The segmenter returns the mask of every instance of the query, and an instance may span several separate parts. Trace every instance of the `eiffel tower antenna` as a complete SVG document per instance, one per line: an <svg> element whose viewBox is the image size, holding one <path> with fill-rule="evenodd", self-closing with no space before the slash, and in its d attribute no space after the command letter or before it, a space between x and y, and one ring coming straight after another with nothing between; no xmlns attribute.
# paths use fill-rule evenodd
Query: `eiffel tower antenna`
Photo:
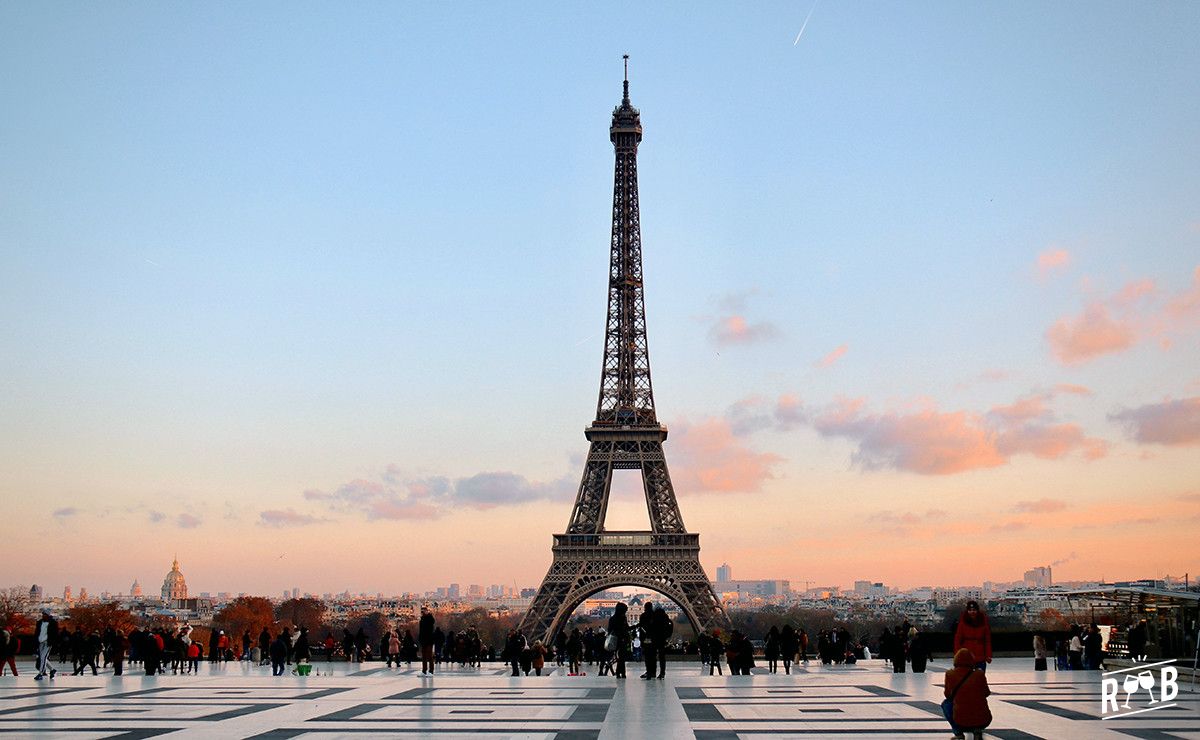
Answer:
<svg viewBox="0 0 1200 740"><path fill-rule="evenodd" d="M610 137L615 149L614 187L605 340L596 417L584 433L591 446L566 533L554 535L552 564L520 626L525 635L548 644L572 613L589 595L617 586L634 586L658 592L678 604L697 632L729 627L728 619L699 560L699 534L686 532L678 506L662 448L669 431L657 420L652 388L644 304L640 218L637 175L637 149L642 137L640 114L629 99L628 58L626 54L622 103L613 110ZM609 531L604 527L614 469L633 469L641 471L650 524L650 531Z"/></svg>

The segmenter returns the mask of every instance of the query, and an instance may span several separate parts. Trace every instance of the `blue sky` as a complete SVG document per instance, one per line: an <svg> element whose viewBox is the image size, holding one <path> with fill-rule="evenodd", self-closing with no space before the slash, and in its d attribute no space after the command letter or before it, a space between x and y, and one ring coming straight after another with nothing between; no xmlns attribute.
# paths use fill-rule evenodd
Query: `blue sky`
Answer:
<svg viewBox="0 0 1200 740"><path fill-rule="evenodd" d="M865 572L873 564L779 555L756 545L755 516L726 527L730 495L749 511L787 511L789 537L815 518L850 527L884 511L950 511L1003 490L1013 501L1062 500L1066 512L1141 496L1162 521L1191 517L1198 465L1189 405L1170 443L1142 442L1114 414L1200 395L1196 318L1188 303L1200 246L1200 8L1183 3L607 5L222 3L201 5L22 3L1 4L0 253L1 497L29 525L23 537L60 537L101 524L145 529L166 563L175 542L215 581L246 552L211 553L214 535L276 543L353 523L381 542L468 529L512 565L471 568L450 558L418 577L363 576L362 588L390 590L461 580L537 582L548 559L548 536L566 521L598 384L612 180L608 118L620 95L621 54L630 53L631 94L646 130L639 158L651 355L660 416L680 426L677 483L715 438L732 449L728 491L679 490L686 522L706 534L705 557L740 563L758 575L847 582L860 577L953 581L973 574L907 563L907 571ZM1109 444L1104 460L1005 454L1004 462L933 474L906 467L902 450L870 448L887 416L925 407L974 417L1066 383L1090 392L1057 394L1043 418ZM368 515L302 493L385 479L389 464L403 470L389 496L408 501L413 480L511 473L539 490L483 511L461 499L430 520ZM1050 328L1096 304L1137 336L1066 361L1047 338ZM806 421L724 438L720 424L740 400L797 397ZM0 579L123 584L140 559L126 556L77 575L71 561L0 568ZM1157 535L1144 535L1164 571L1194 566ZM853 429L828 423L840 399L865 399ZM512 520L528 524L529 543L511 544L500 534ZM715 328L735 315L749 332L724 343ZM326 589L300 565L278 578ZM262 511L293 512L292 526L268 526ZM1117 297L1136 281L1152 281L1141 297ZM1104 567L1080 553L1079 578ZM276 588L266 575L244 579L244 588ZM1063 252L1062 262L1038 268L1039 256Z"/></svg>

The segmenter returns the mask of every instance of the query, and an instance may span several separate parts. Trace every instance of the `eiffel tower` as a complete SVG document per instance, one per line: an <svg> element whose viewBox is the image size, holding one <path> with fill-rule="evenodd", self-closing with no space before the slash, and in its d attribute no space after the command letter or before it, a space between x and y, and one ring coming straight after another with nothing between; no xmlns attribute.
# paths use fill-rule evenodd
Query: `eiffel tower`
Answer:
<svg viewBox="0 0 1200 740"><path fill-rule="evenodd" d="M616 586L637 586L657 591L678 604L697 631L728 627L729 621L699 560L699 535L685 530L662 448L669 431L657 421L651 383L644 304L636 148L643 137L639 111L630 104L626 55L623 99L613 113L610 136L616 152L605 349L595 421L584 432L591 445L567 532L554 535L553 561L520 627L530 639L541 638L547 645L575 609L592 594ZM604 527L613 473L617 469L641 470L651 530L647 531L608 531Z"/></svg>

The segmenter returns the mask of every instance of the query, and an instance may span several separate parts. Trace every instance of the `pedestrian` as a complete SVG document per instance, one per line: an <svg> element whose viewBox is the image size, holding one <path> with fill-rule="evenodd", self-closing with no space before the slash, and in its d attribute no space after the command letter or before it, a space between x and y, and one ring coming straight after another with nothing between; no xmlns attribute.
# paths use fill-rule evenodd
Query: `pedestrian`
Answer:
<svg viewBox="0 0 1200 740"><path fill-rule="evenodd" d="M908 648L907 641L907 637L903 631L903 626L899 625L894 628L894 632L890 646L893 664L893 673L904 673L906 664Z"/></svg>
<svg viewBox="0 0 1200 740"><path fill-rule="evenodd" d="M1035 671L1047 671L1047 649L1045 641L1041 634L1035 634L1033 638L1033 649L1035 664Z"/></svg>
<svg viewBox="0 0 1200 740"><path fill-rule="evenodd" d="M435 662L434 656L435 634L436 625L435 619L428 606L426 605L421 608L422 614L418 626L418 640L420 644L422 665L421 675L433 675Z"/></svg>
<svg viewBox="0 0 1200 740"><path fill-rule="evenodd" d="M299 630L293 648L293 655L296 665L307 664L311 661L311 648L308 636L308 628L302 626Z"/></svg>
<svg viewBox="0 0 1200 740"><path fill-rule="evenodd" d="M925 673L927 663L930 658L930 652L924 637L914 625L908 632L908 651L913 673Z"/></svg>
<svg viewBox="0 0 1200 740"><path fill-rule="evenodd" d="M391 669L394 660L395 666L399 670L401 641L398 633L388 632L387 657L387 667Z"/></svg>
<svg viewBox="0 0 1200 740"><path fill-rule="evenodd" d="M525 639L521 633L515 629L510 629L507 634L505 646L503 652L503 657L507 663L511 664L512 671L511 676L515 677L519 676L520 658L521 653L525 647Z"/></svg>
<svg viewBox="0 0 1200 740"><path fill-rule="evenodd" d="M556 665L560 667L564 665L568 652L567 645L568 641L568 637L565 629L560 629L555 637L555 657Z"/></svg>
<svg viewBox="0 0 1200 740"><path fill-rule="evenodd" d="M1136 662L1146 660L1147 628L1147 620L1141 618L1137 623L1131 626L1128 631L1128 646L1130 659Z"/></svg>
<svg viewBox="0 0 1200 740"><path fill-rule="evenodd" d="M644 609L638 620L638 630L641 636L641 647L647 671L639 677L647 680L655 678L657 667L657 647L652 639L654 616L655 610L652 602L647 601L644 605Z"/></svg>
<svg viewBox="0 0 1200 740"><path fill-rule="evenodd" d="M984 729L990 725L992 718L987 699L990 691L984 670L978 667L977 657L967 648L961 648L956 651L952 669L945 674L943 711L951 725L955 738L964 738L966 732L971 732L976 740L982 740Z"/></svg>
<svg viewBox="0 0 1200 740"><path fill-rule="evenodd" d="M343 653L347 662L353 661L354 653L354 637L347 628L343 629L342 645Z"/></svg>
<svg viewBox="0 0 1200 740"><path fill-rule="evenodd" d="M992 662L992 647L990 626L986 614L981 610L977 601L969 600L955 630L954 643L955 656L960 648L967 648L977 660L977 669L986 670L988 664Z"/></svg>
<svg viewBox="0 0 1200 740"><path fill-rule="evenodd" d="M716 675L723 675L723 670L721 666L721 660L722 656L725 652L725 647L720 635L719 629L714 629L707 641L708 653L709 675L713 675L715 670Z"/></svg>
<svg viewBox="0 0 1200 740"><path fill-rule="evenodd" d="M790 675L790 667L798 651L798 641L796 633L793 627L789 624L784 626L780 634L780 651L785 671L785 675Z"/></svg>
<svg viewBox="0 0 1200 740"><path fill-rule="evenodd" d="M282 633L271 643L269 653L272 666L272 676L282 676L284 673L288 649Z"/></svg>
<svg viewBox="0 0 1200 740"><path fill-rule="evenodd" d="M269 650L271 642L271 636L266 626L264 626L258 637L259 659L259 665L264 665L269 659Z"/></svg>
<svg viewBox="0 0 1200 740"><path fill-rule="evenodd" d="M327 634L324 640L323 644L325 651L327 662L331 662L333 654L336 648L336 641L331 632L327 631Z"/></svg>
<svg viewBox="0 0 1200 740"><path fill-rule="evenodd" d="M1070 632L1070 639L1068 645L1068 664L1070 670L1083 670L1082 659L1083 646L1081 638L1081 629L1079 625L1071 625Z"/></svg>
<svg viewBox="0 0 1200 740"><path fill-rule="evenodd" d="M1087 670L1100 670L1103 662L1102 636L1098 625L1093 622L1087 629L1082 638L1084 665Z"/></svg>
<svg viewBox="0 0 1200 740"><path fill-rule="evenodd" d="M4 676L4 669L7 665L11 670L14 677L18 675L15 659L19 646L19 641L15 634L5 627L0 633L0 676Z"/></svg>
<svg viewBox="0 0 1200 740"><path fill-rule="evenodd" d="M187 647L187 673L195 675L199 674L199 664L202 651L201 645L197 642L192 641Z"/></svg>
<svg viewBox="0 0 1200 740"><path fill-rule="evenodd" d="M545 664L545 659L547 651L541 640L535 640L531 648L531 664L534 671L537 676L542 676L541 671Z"/></svg>
<svg viewBox="0 0 1200 740"><path fill-rule="evenodd" d="M660 605L655 609L652 629L653 633L653 639L658 660L658 679L665 679L665 669L667 652L674 626L670 617Z"/></svg>
<svg viewBox="0 0 1200 740"><path fill-rule="evenodd" d="M613 652L616 657L614 676L619 679L626 679L626 663L629 647L629 626L627 620L628 606L623 602L617 602L614 612L608 622L608 637L605 642L613 642Z"/></svg>
<svg viewBox="0 0 1200 740"><path fill-rule="evenodd" d="M580 672L583 649L583 639L578 627L574 627L566 643L566 649L569 659L569 675L578 675Z"/></svg>
<svg viewBox="0 0 1200 740"><path fill-rule="evenodd" d="M34 680L40 680L48 674L52 681L57 672L50 664L50 655L51 647L59 642L58 622L53 617L49 609L43 609L41 617L35 628L35 636L37 643L37 653L36 663L37 673Z"/></svg>
<svg viewBox="0 0 1200 740"><path fill-rule="evenodd" d="M764 656L768 663L768 669L771 674L777 674L779 656L781 647L780 643L781 641L780 634L777 626L772 625L764 639Z"/></svg>
<svg viewBox="0 0 1200 740"><path fill-rule="evenodd" d="M122 676L124 664L126 657L130 650L131 644L130 640L124 635L119 632L114 632L111 655L114 672L114 676Z"/></svg>

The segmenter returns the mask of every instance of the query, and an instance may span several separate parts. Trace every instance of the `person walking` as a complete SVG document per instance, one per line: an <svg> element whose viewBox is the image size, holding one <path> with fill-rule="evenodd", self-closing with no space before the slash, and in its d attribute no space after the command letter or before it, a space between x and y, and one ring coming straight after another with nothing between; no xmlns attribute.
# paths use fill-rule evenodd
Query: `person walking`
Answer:
<svg viewBox="0 0 1200 740"><path fill-rule="evenodd" d="M434 653L436 624L435 619L428 606L422 606L422 613L418 625L418 641L420 645L422 665L421 675L434 675L435 659Z"/></svg>
<svg viewBox="0 0 1200 740"><path fill-rule="evenodd" d="M37 673L34 680L42 680L48 673L51 680L55 678L57 672L50 664L50 653L52 646L58 643L59 637L58 623L53 617L49 609L43 609L41 617L35 628L35 636L37 643L36 663Z"/></svg>
<svg viewBox="0 0 1200 740"><path fill-rule="evenodd" d="M547 651L541 640L535 640L531 648L531 666L537 676L542 676L541 671L545 664L545 659Z"/></svg>
<svg viewBox="0 0 1200 740"><path fill-rule="evenodd" d="M903 631L903 626L899 625L894 628L894 632L890 646L893 664L893 673L904 673L906 664L908 648L906 636Z"/></svg>
<svg viewBox="0 0 1200 740"><path fill-rule="evenodd" d="M525 639L521 633L514 628L509 630L503 652L503 658L512 666L512 671L511 676L516 677L520 675L520 658L522 651L526 648Z"/></svg>
<svg viewBox="0 0 1200 740"><path fill-rule="evenodd" d="M388 635L387 649L386 653L387 657L387 667L391 669L393 661L395 662L395 667L399 669L400 660L401 640L398 633L393 632L389 632Z"/></svg>
<svg viewBox="0 0 1200 740"><path fill-rule="evenodd" d="M764 655L768 664L768 669L771 674L776 674L778 669L778 664L781 647L781 640L779 631L776 625L772 625L764 639Z"/></svg>
<svg viewBox="0 0 1200 740"><path fill-rule="evenodd" d="M1082 660L1083 644L1080 636L1081 630L1080 625L1071 625L1070 632L1070 639L1068 645L1068 664L1070 670L1083 670Z"/></svg>
<svg viewBox="0 0 1200 740"><path fill-rule="evenodd" d="M311 646L309 640L307 627L301 627L296 638L293 648L293 655L296 665L307 664L311 661Z"/></svg>
<svg viewBox="0 0 1200 740"><path fill-rule="evenodd" d="M1041 634L1035 634L1033 638L1033 649L1035 664L1035 671L1047 671L1047 647L1044 639Z"/></svg>
<svg viewBox="0 0 1200 740"><path fill-rule="evenodd" d="M583 648L583 639L578 627L574 627L566 643L566 649L569 660L569 674L578 675L581 667Z"/></svg>
<svg viewBox="0 0 1200 740"><path fill-rule="evenodd" d="M187 673L198 676L200 659L202 652L201 645L197 642L193 641L188 644L186 656L187 660Z"/></svg>
<svg viewBox="0 0 1200 740"><path fill-rule="evenodd" d="M955 630L954 643L955 656L960 648L967 648L975 658L977 667L982 671L986 670L987 664L992 662L992 646L990 626L986 614L981 610L977 601L969 600Z"/></svg>
<svg viewBox="0 0 1200 740"><path fill-rule="evenodd" d="M942 706L956 738L964 738L966 732L971 732L976 740L983 740L983 730L991 724L992 718L987 699L990 691L984 670L978 667L976 656L967 648L959 648L955 654L952 669L945 673L944 694L947 700Z"/></svg>
<svg viewBox="0 0 1200 740"><path fill-rule="evenodd" d="M565 629L560 629L555 636L555 660L557 666L562 667L567 657L567 647L568 637Z"/></svg>
<svg viewBox="0 0 1200 740"><path fill-rule="evenodd" d="M660 606L655 609L653 624L653 638L658 660L658 679L665 679L665 671L667 651L674 628L673 622L665 610Z"/></svg>
<svg viewBox="0 0 1200 740"><path fill-rule="evenodd" d="M269 653L271 641L271 635L266 626L264 626L258 637L259 659L259 665L265 665L269 658Z"/></svg>
<svg viewBox="0 0 1200 740"><path fill-rule="evenodd" d="M1103 662L1103 638L1098 625L1093 622L1087 629L1082 639L1084 654L1084 665L1086 670L1100 670Z"/></svg>
<svg viewBox="0 0 1200 740"><path fill-rule="evenodd" d="M619 679L626 679L626 663L629 647L629 626L627 620L628 606L623 602L618 602L615 607L614 613L608 621L608 635L615 639L614 651L616 658L616 664L614 672L614 676Z"/></svg>
<svg viewBox="0 0 1200 740"><path fill-rule="evenodd" d="M785 671L785 675L790 675L790 667L798 651L798 641L796 633L793 627L789 624L784 626L780 634L780 646L781 656Z"/></svg>
<svg viewBox="0 0 1200 740"><path fill-rule="evenodd" d="M19 641L15 634L5 627L0 633L0 676L4 676L4 670L5 666L10 667L14 678L18 675L15 659L19 646Z"/></svg>
<svg viewBox="0 0 1200 740"><path fill-rule="evenodd" d="M282 676L284 673L288 650L283 634L281 632L270 645L269 654L272 666L272 676Z"/></svg>

